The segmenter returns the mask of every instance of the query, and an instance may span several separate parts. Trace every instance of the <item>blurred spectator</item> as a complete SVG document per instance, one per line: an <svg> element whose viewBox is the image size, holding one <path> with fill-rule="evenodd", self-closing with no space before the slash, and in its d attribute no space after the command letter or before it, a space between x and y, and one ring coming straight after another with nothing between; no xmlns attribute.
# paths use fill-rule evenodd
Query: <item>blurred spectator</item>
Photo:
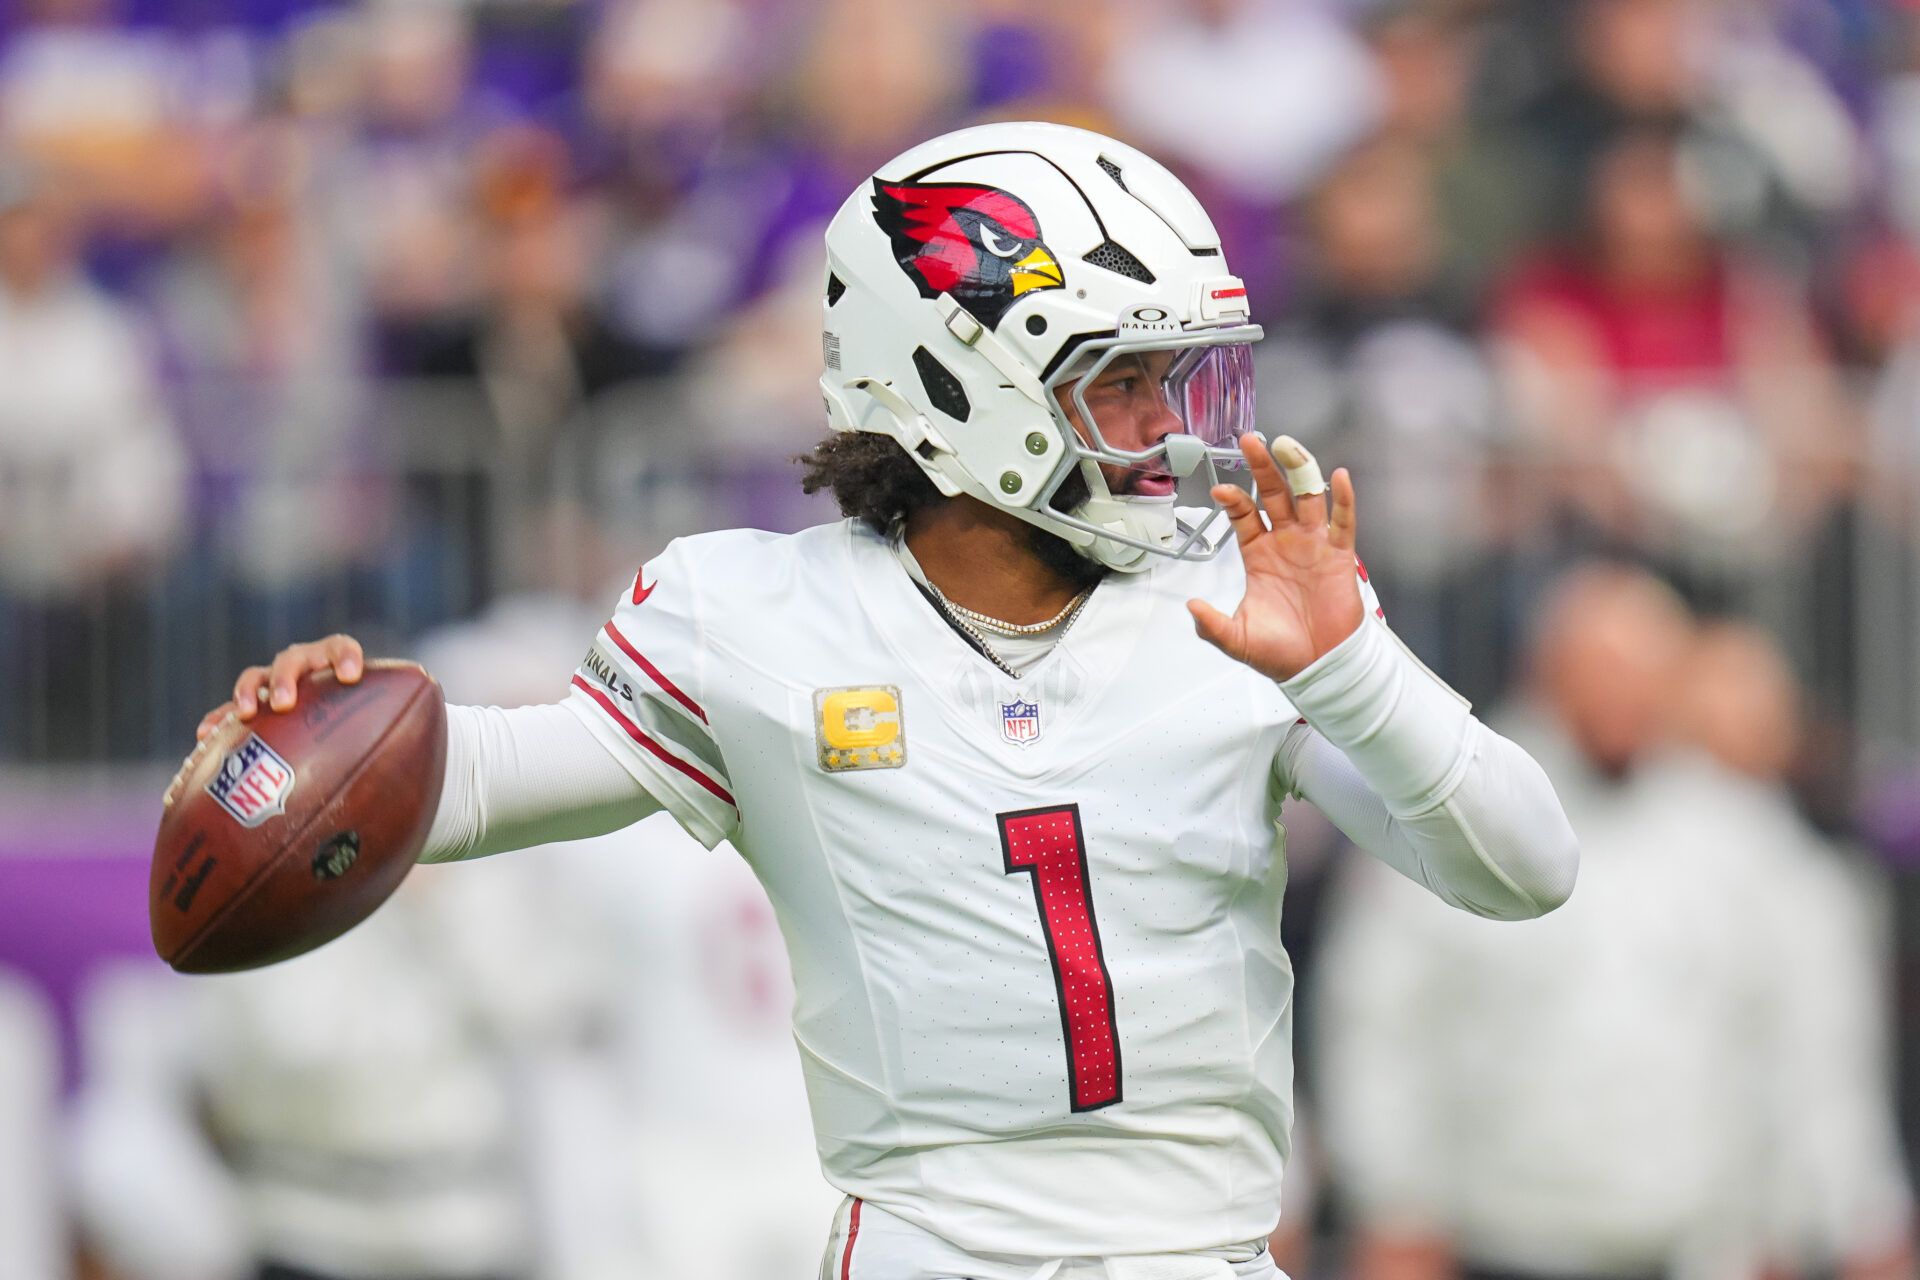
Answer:
<svg viewBox="0 0 1920 1280"><path fill-rule="evenodd" d="M1722 230L1767 234L1775 247L1810 251L1861 191L1867 167L1860 137L1837 94L1781 37L1767 8L1690 0L1527 0L1507 7L1485 68L1485 116L1518 181L1541 188L1535 207L1556 221L1576 218L1585 174L1621 127L1665 119L1686 119L1701 136L1701 190Z"/></svg>
<svg viewBox="0 0 1920 1280"><path fill-rule="evenodd" d="M1102 85L1116 49L1128 41L1130 21L1116 21L1112 0L1054 0L1043 4L1028 0L977 0L969 9L976 19L972 33L970 106L997 119L1047 120L1112 132L1113 122L1099 104L1103 101Z"/></svg>
<svg viewBox="0 0 1920 1280"><path fill-rule="evenodd" d="M608 197L607 276L601 284L610 313L627 335L659 351L680 351L708 337L729 308L752 290L758 237L766 231L773 157L738 136L737 121L749 112L762 81L775 70L768 55L787 32L779 19L734 3L704 4L695 9L668 0L628 0L606 7L582 54L580 163Z"/></svg>
<svg viewBox="0 0 1920 1280"><path fill-rule="evenodd" d="M853 186L888 156L954 122L967 68L959 52L962 12L950 4L898 5L876 0L835 0L803 10L780 4L701 6L697 11L662 0L634 0L611 8L597 29L586 60L584 162L604 182L612 214L608 306L617 323L639 342L673 353L719 337L736 311L782 281L796 255L819 256L820 231Z"/></svg>
<svg viewBox="0 0 1920 1280"><path fill-rule="evenodd" d="M603 255L603 227L596 206L569 198L569 156L557 134L518 129L498 131L483 141L474 162L479 241L473 274L479 292L471 309L409 336L404 345L414 353L399 372L477 380L493 410L502 446L513 469L537 468L556 451L556 434L581 401L625 380L662 372L671 356L633 343L607 323L588 290L590 265ZM539 488L543 478L537 473L525 475L530 488Z"/></svg>
<svg viewBox="0 0 1920 1280"><path fill-rule="evenodd" d="M732 849L706 850L672 824L650 821L622 833L592 867L628 944L613 963L634 1025L634 1051L626 1066L637 1123L623 1144L638 1185L632 1211L648 1237L649 1265L634 1273L666 1280L746 1280L814 1274L839 1196L819 1174L791 1024L792 982L778 922L753 872Z"/></svg>
<svg viewBox="0 0 1920 1280"><path fill-rule="evenodd" d="M1690 639L1688 615L1664 588L1622 569L1586 569L1561 584L1544 609L1532 657L1534 704L1506 726L1546 768L1583 843L1582 881L1569 905L1542 922L1464 930L1355 861L1328 920L1315 1011L1323 1138L1335 1184L1360 1233L1355 1275L1401 1277L1487 1276L1698 1277L1743 1264L1746 1150L1763 1047L1748 1031L1769 982L1764 932L1735 905L1750 871L1735 848L1672 840L1681 813L1657 801L1640 776Z"/></svg>
<svg viewBox="0 0 1920 1280"><path fill-rule="evenodd" d="M1889 16L1888 73L1878 88L1876 139L1887 165L1888 205L1894 220L1909 239L1920 243L1920 13L1911 6L1897 6Z"/></svg>
<svg viewBox="0 0 1920 1280"><path fill-rule="evenodd" d="M689 371L688 382L716 438L741 449L791 452L803 448L819 435L818 380L821 285L826 269L824 251L814 245L797 246L773 287L752 304L741 309Z"/></svg>
<svg viewBox="0 0 1920 1280"><path fill-rule="evenodd" d="M199 205L207 174L204 129L232 122L249 109L255 86L244 47L232 33L218 31L203 39L118 22L116 0L23 0L25 24L0 50L0 151L13 149L61 176L81 208L107 215L126 231L149 234L170 232Z"/></svg>
<svg viewBox="0 0 1920 1280"><path fill-rule="evenodd" d="M1910 334L1889 360L1873 389L1862 475L1862 516L1856 542L1859 567L1858 602L1859 688L1867 695L1856 701L1857 728L1868 742L1887 745L1920 741L1920 664L1914 663L1914 620L1920 619L1920 432L1914 428L1920 421L1920 303L1911 305ZM1920 301L1920 273L1908 297Z"/></svg>
<svg viewBox="0 0 1920 1280"><path fill-rule="evenodd" d="M1889 969L1891 960L1886 879L1824 840L1795 810L1784 780L1804 742L1797 684L1775 643L1753 626L1721 622L1702 630L1681 670L1671 701L1676 740L1693 751L1670 761L1662 782L1701 816L1699 838L1738 849L1756 865L1745 873L1772 898L1779 923L1766 973L1773 993L1766 1011L1778 1026L1766 1081L1774 1097L1754 1118L1764 1129L1762 1158L1768 1175L1760 1217L1772 1267L1787 1274L1890 1278L1912 1274L1913 1207L1892 1106Z"/></svg>
<svg viewBox="0 0 1920 1280"><path fill-rule="evenodd" d="M370 296L382 334L455 313L472 297L477 246L465 216L470 186L469 153L478 133L494 121L470 82L471 38L469 13L459 5L386 2L366 6L340 54L359 76L360 96L348 99L358 116L339 177L351 186Z"/></svg>
<svg viewBox="0 0 1920 1280"><path fill-rule="evenodd" d="M474 619L437 628L422 639L419 659L432 671L450 702L460 705L524 706L560 700L582 639L595 633L618 586L604 571L589 579L555 583L553 592L504 595Z"/></svg>
<svg viewBox="0 0 1920 1280"><path fill-rule="evenodd" d="M1678 601L1651 581L1621 569L1580 571L1553 592L1539 627L1532 670L1535 705L1513 724L1553 778L1583 843L1582 882L1570 906L1550 919L1502 930L1463 930L1356 864L1330 923L1318 1002L1326 1147L1362 1233L1360 1275L1706 1277L1777 1268L1791 1274L1903 1274L1910 1202L1895 1150L1876 997L1881 959L1866 941L1861 892L1793 814L1776 781L1797 740L1791 685L1775 654L1744 632L1712 631L1697 640ZM1669 749L1674 732L1727 753L1725 764Z"/></svg>
<svg viewBox="0 0 1920 1280"><path fill-rule="evenodd" d="M55 1135L59 1053L52 1019L36 992L0 968L0 1110L0 1275L25 1280L59 1280L68 1274L68 1245L59 1206Z"/></svg>
<svg viewBox="0 0 1920 1280"><path fill-rule="evenodd" d="M1880 200L1856 210L1867 225L1857 230L1842 267L1848 355L1864 364L1879 365L1906 343L1910 351L1920 327L1920 181L1920 8L1909 3L1884 6L1877 29L1880 77L1868 83L1863 104L1883 190Z"/></svg>
<svg viewBox="0 0 1920 1280"><path fill-rule="evenodd" d="M477 294L470 307L416 326L395 327L391 365L395 372L434 380L443 388L474 387L485 409L485 423L463 424L470 441L467 470L416 481L417 496L439 530L483 557L478 575L486 591L524 588L542 580L550 566L514 554L533 541L561 501L589 490L602 426L645 433L651 423L597 424L586 411L596 399L634 379L657 375L669 368L675 353L635 342L608 320L589 289L590 264L602 255L605 227L600 207L568 196L569 159L563 140L548 132L513 128L489 135L476 158Z"/></svg>
<svg viewBox="0 0 1920 1280"><path fill-rule="evenodd" d="M0 159L0 684L6 704L27 714L0 717L0 735L16 753L30 743L54 755L82 753L97 719L143 724L154 706L146 644L152 627L145 613L147 576L165 564L184 518L186 461L161 396L140 321L128 306L100 291L83 276L77 261L77 229L32 168ZM62 690L61 714L51 712L49 689Z"/></svg>
<svg viewBox="0 0 1920 1280"><path fill-rule="evenodd" d="M954 38L965 31L966 7L949 0L907 7L885 0L822 0L806 33L786 91L793 96L785 140L805 159L824 168L837 194L818 216L825 220L853 186L894 154L938 131L954 114L965 85L964 45Z"/></svg>
<svg viewBox="0 0 1920 1280"><path fill-rule="evenodd" d="M1361 29L1380 73L1384 96L1381 131L1425 150L1435 166L1437 233L1444 238L1446 256L1457 286L1481 290L1507 266L1515 252L1551 224L1549 170L1504 128L1492 127L1472 111L1475 78L1482 64L1510 62L1515 51L1497 43L1489 48L1489 24L1474 5L1447 0L1381 0L1364 7Z"/></svg>
<svg viewBox="0 0 1920 1280"><path fill-rule="evenodd" d="M1382 111L1381 85L1373 64L1353 32L1321 4L1266 0L1183 0L1168 5L1129 4L1106 79L1106 99L1115 119L1136 143L1169 164L1185 164L1228 194L1271 205L1301 191L1335 155L1369 131Z"/></svg>
<svg viewBox="0 0 1920 1280"><path fill-rule="evenodd" d="M112 1276L136 1280L238 1280L251 1274L253 1260L245 1214L223 1158L200 1116L196 1034L191 1004L197 991L166 974L109 967L92 981L79 1017L85 1084L73 1117L73 1218L80 1239Z"/></svg>
<svg viewBox="0 0 1920 1280"><path fill-rule="evenodd" d="M1319 0L1186 0L1165 4L1126 0L1104 19L1116 29L1101 89L1116 133L1149 152L1187 178L1218 229L1236 273L1246 281L1257 319L1282 298L1286 282L1273 230L1275 209L1304 191L1338 155L1371 131L1382 110L1382 92L1375 66L1351 28Z"/></svg>
<svg viewBox="0 0 1920 1280"><path fill-rule="evenodd" d="M540 1205L567 1193L540 1186L536 1173L576 1179L600 1168L584 1161L535 1168L535 1133L528 1112L545 1066L607 1047L599 916L587 900L529 861L417 875L368 923L316 954L258 973L188 983L133 969L97 980L83 1015L86 1088L76 1117L78 1209L87 1239L118 1273L135 1280L254 1274L264 1280L515 1277L535 1275L544 1253Z"/></svg>
<svg viewBox="0 0 1920 1280"><path fill-rule="evenodd" d="M365 413L362 337L366 316L352 263L329 221L318 173L315 140L294 118L265 120L231 141L217 199L190 239L149 274L147 294L171 361L186 390L182 412L203 472L223 499L218 541L222 558L246 583L267 588L297 586L338 568L370 541L369 497L351 485L357 429Z"/></svg>
<svg viewBox="0 0 1920 1280"><path fill-rule="evenodd" d="M75 228L50 191L25 164L0 167L0 485L0 583L17 594L41 600L71 599L163 560L182 517L184 459L157 387L150 353L135 312L88 283L78 266Z"/></svg>
<svg viewBox="0 0 1920 1280"><path fill-rule="evenodd" d="M1382 91L1381 130L1427 144L1442 144L1466 126L1470 91L1480 36L1467 6L1455 0L1374 0L1362 8L1358 26L1374 61Z"/></svg>
<svg viewBox="0 0 1920 1280"><path fill-rule="evenodd" d="M1809 527L1828 510L1849 473L1854 440L1832 367L1791 287L1769 266L1733 252L1713 234L1690 196L1682 134L1668 123L1635 125L1614 135L1599 152L1589 173L1580 235L1519 269L1499 303L1497 323L1521 426L1536 436L1556 462L1560 502L1604 545L1636 548L1697 579L1742 581L1789 552L1802 552Z"/></svg>

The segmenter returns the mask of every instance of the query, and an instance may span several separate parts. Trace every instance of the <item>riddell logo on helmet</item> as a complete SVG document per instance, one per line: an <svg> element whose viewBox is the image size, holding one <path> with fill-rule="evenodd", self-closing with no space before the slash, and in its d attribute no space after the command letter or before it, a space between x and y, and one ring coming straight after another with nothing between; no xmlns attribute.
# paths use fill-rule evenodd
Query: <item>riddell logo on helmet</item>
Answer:
<svg viewBox="0 0 1920 1280"><path fill-rule="evenodd" d="M1017 297L1029 292L1064 287L1062 267L1045 244L1032 210L1019 198L995 188L971 184L890 184L874 179L874 220L889 237L897 261L926 299L948 294L984 325L993 329Z"/></svg>

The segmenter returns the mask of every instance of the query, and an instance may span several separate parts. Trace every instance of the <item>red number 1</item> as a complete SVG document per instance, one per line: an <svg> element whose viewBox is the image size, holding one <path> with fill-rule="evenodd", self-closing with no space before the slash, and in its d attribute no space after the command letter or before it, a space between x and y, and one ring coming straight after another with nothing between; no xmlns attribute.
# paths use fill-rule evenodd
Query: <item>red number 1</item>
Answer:
<svg viewBox="0 0 1920 1280"><path fill-rule="evenodd" d="M1030 873L1056 982L1066 1043L1072 1112L1090 1111L1121 1101L1121 1062L1111 982L1105 964L1092 905L1086 855L1077 804L1001 813L997 817L1007 874Z"/></svg>

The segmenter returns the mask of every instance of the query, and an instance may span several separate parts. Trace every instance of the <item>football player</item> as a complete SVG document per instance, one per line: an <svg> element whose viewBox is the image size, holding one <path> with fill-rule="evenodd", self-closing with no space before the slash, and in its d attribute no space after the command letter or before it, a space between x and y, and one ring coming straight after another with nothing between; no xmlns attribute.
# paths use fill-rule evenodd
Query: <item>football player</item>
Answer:
<svg viewBox="0 0 1920 1280"><path fill-rule="evenodd" d="M1285 876L1281 799L1305 796L1363 847L1458 908L1495 919L1539 916L1572 891L1578 848L1544 773L1517 747L1490 731L1389 632L1355 556L1355 492L1344 470L1325 480L1303 447L1253 434L1249 307L1206 212L1165 168L1125 144L1077 129L1019 122L962 130L908 150L851 195L827 229L822 390L832 434L807 459L807 487L830 489L849 518L789 536L739 530L677 540L640 570L577 670L566 702L512 711L451 706L447 783L423 860L453 860L609 830L663 809L708 847L730 841L766 885L794 965L794 1028L825 1175L845 1194L820 1272L837 1280L1267 1277L1291 1116L1291 970L1277 928ZM243 717L291 708L298 675L331 667L349 682L364 669L359 644L333 636L241 673L231 706ZM1215 483L1209 507L1176 506L1180 481L1244 467L1255 490Z"/></svg>

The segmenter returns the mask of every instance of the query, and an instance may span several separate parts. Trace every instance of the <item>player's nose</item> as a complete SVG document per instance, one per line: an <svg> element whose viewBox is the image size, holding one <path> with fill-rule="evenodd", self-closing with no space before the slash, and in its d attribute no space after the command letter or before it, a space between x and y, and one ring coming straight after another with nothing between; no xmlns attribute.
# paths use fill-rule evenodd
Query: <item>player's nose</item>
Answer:
<svg viewBox="0 0 1920 1280"><path fill-rule="evenodd" d="M1168 436L1186 431L1186 423L1161 391L1156 390L1147 409L1141 416L1140 427L1141 441L1134 448L1151 448L1160 445Z"/></svg>

